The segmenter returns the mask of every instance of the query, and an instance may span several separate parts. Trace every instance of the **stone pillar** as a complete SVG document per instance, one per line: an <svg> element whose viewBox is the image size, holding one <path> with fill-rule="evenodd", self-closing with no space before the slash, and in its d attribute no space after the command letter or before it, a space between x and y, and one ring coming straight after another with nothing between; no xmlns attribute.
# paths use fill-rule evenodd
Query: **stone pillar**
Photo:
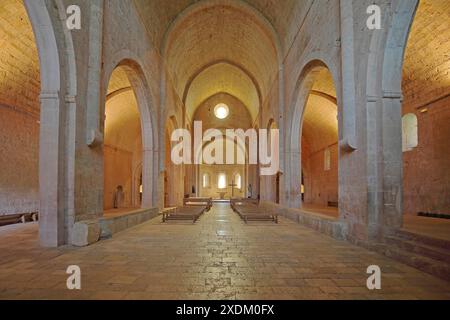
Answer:
<svg viewBox="0 0 450 320"><path fill-rule="evenodd" d="M154 204L153 197L154 191L155 193L153 179L154 175L153 170L154 164L153 166L154 158L154 150L143 150L142 175L143 190L142 197L142 208L151 208Z"/></svg>
<svg viewBox="0 0 450 320"><path fill-rule="evenodd" d="M355 72L354 45L354 31L353 4L353 0L340 0L341 37L341 61L342 107L343 118L342 135L343 139L341 146L350 151L356 150L357 146L356 131L356 88L354 70Z"/></svg>
<svg viewBox="0 0 450 320"><path fill-rule="evenodd" d="M45 247L56 247L65 244L64 219L64 174L63 176L64 165L62 160L64 152L62 151L63 135L60 130L62 126L61 121L62 118L59 93L55 92L42 92L40 98L41 102L40 129L39 189L40 195L39 230L40 244Z"/></svg>
<svg viewBox="0 0 450 320"><path fill-rule="evenodd" d="M76 144L76 98L72 95L66 95L65 99L66 107L66 136L65 153L66 167L65 171L66 191L65 217L66 239L67 244L72 238L72 233L76 218L75 199L75 166Z"/></svg>
<svg viewBox="0 0 450 320"><path fill-rule="evenodd" d="M102 129L104 119L100 115L104 115L104 97L101 96L102 90L101 86L102 62L103 26L103 0L91 0L89 3L90 14L89 19L89 65L87 93L86 118L86 144L93 147L102 143L103 139ZM101 105L100 109L99 113L99 104Z"/></svg>
<svg viewBox="0 0 450 320"><path fill-rule="evenodd" d="M290 177L289 200L289 206L292 208L301 208L302 204L301 195L301 178L302 180L301 171L301 152L298 150L290 150L288 156L290 160Z"/></svg>
<svg viewBox="0 0 450 320"><path fill-rule="evenodd" d="M402 147L402 121L401 117L402 101L402 97L401 93L389 92L383 92L383 98L382 121L383 126L382 137L383 163L383 226L389 228L400 228L402 225L402 186L403 170Z"/></svg>

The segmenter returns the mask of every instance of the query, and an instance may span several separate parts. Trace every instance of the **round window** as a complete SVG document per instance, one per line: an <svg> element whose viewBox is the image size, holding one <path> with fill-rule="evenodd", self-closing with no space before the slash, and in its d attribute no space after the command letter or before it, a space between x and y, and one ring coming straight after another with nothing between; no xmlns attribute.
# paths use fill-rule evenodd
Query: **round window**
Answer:
<svg viewBox="0 0 450 320"><path fill-rule="evenodd" d="M222 103L220 104L219 104L214 108L214 112L215 116L219 119L223 119L227 118L229 114L229 110L228 106Z"/></svg>

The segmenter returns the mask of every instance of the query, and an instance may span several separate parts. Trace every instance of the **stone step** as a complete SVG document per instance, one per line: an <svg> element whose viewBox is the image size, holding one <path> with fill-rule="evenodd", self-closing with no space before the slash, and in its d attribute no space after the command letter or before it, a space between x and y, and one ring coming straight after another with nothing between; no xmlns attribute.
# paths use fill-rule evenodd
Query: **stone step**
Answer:
<svg viewBox="0 0 450 320"><path fill-rule="evenodd" d="M393 235L394 236L406 240L418 242L427 245L444 249L445 250L450 250L450 241L419 234L404 230L401 229L396 231Z"/></svg>
<svg viewBox="0 0 450 320"><path fill-rule="evenodd" d="M444 249L443 248L425 244L421 242L405 239L400 237L392 236L388 236L384 238L388 245L392 245L398 247L398 248L415 254L424 256L432 259L441 261L450 264L450 250Z"/></svg>
<svg viewBox="0 0 450 320"><path fill-rule="evenodd" d="M450 264L437 260L413 253L409 251L401 249L396 246L388 245L380 245L377 250L381 250L384 255L393 259L397 260L417 269L445 280L450 281Z"/></svg>

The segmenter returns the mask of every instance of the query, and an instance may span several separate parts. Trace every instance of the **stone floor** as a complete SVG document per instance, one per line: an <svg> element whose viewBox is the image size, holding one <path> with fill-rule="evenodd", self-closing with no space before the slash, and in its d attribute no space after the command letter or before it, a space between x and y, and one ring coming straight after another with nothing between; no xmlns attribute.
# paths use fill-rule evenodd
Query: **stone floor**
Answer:
<svg viewBox="0 0 450 320"><path fill-rule="evenodd" d="M450 299L450 283L443 281L385 257L347 243L338 241L283 219L279 225L259 222L246 225L224 204L218 204L195 224L175 222L163 225L158 218L118 234L112 238L86 248L71 248L47 249L39 248L36 242L37 224L18 225L0 229L0 299L267 299ZM380 265L382 272L382 290L370 291L366 288L366 270L369 265ZM69 291L66 287L67 275L65 271L69 265L79 265L82 273L82 291Z"/></svg>

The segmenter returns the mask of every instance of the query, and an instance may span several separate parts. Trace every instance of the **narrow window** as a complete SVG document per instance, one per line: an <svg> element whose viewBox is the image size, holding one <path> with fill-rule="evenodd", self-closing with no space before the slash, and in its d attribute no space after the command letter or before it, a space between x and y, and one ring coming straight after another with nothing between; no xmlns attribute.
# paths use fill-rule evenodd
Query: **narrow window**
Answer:
<svg viewBox="0 0 450 320"><path fill-rule="evenodd" d="M218 179L218 188L221 189L226 189L227 185L226 176L224 173L220 173L222 174L219 174Z"/></svg>
<svg viewBox="0 0 450 320"><path fill-rule="evenodd" d="M412 150L418 146L418 120L415 114L410 113L403 116L402 121L402 151L405 152Z"/></svg>
<svg viewBox="0 0 450 320"><path fill-rule="evenodd" d="M240 190L242 189L242 185L241 176L239 173L235 175L235 180L236 188Z"/></svg>
<svg viewBox="0 0 450 320"><path fill-rule="evenodd" d="M210 175L208 173L204 173L203 176L203 188L209 188L210 186Z"/></svg>
<svg viewBox="0 0 450 320"><path fill-rule="evenodd" d="M330 171L331 169L331 152L329 148L326 148L324 152L324 170L326 171Z"/></svg>

